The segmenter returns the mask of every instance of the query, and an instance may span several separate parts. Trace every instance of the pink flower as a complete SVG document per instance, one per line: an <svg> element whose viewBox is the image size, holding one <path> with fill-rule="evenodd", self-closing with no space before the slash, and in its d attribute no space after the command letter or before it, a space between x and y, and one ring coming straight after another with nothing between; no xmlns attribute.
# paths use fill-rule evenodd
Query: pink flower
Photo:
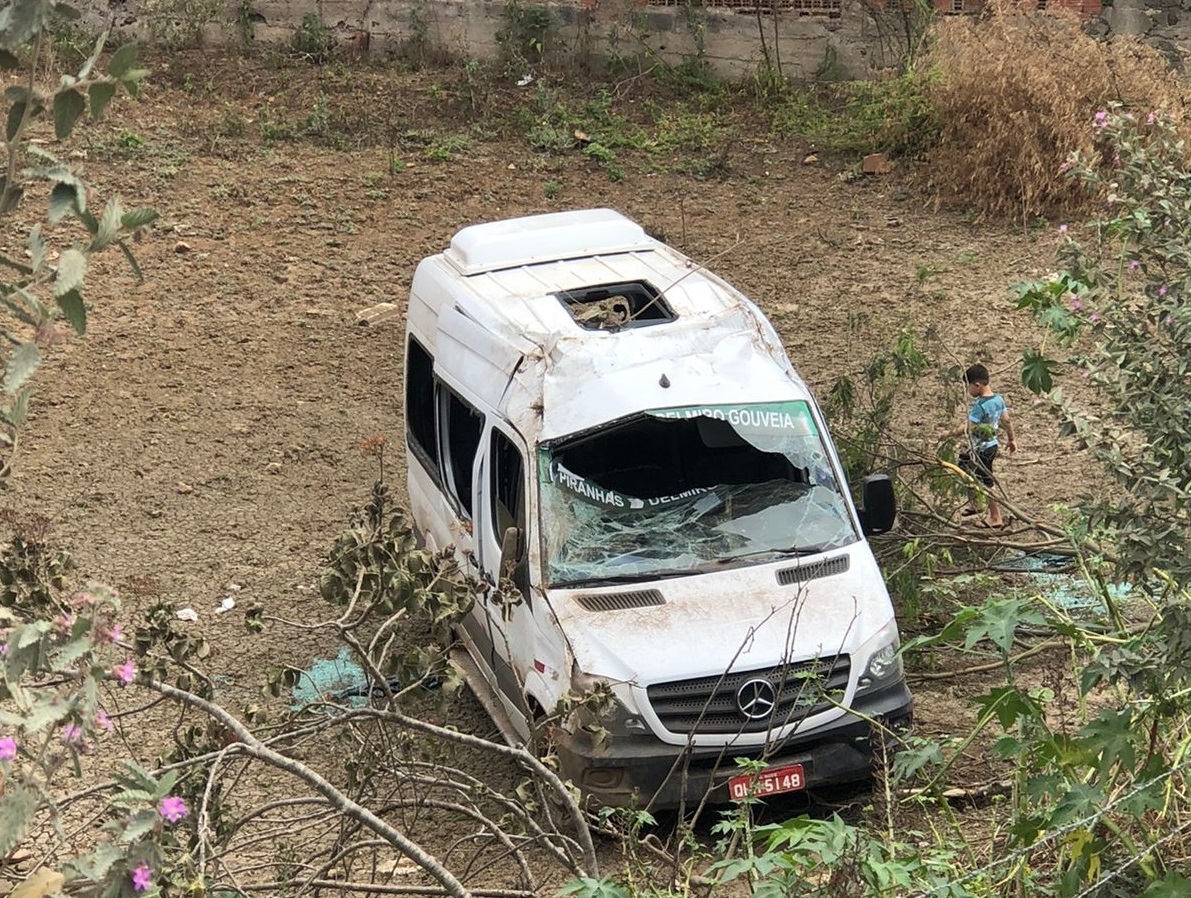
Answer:
<svg viewBox="0 0 1191 898"><path fill-rule="evenodd" d="M175 796L167 796L161 800L158 809L160 816L172 823L176 823L180 820L188 815L189 811L183 799Z"/></svg>
<svg viewBox="0 0 1191 898"><path fill-rule="evenodd" d="M7 761L15 760L17 753L17 746L15 740L11 737L5 737L0 740L0 760Z"/></svg>
<svg viewBox="0 0 1191 898"><path fill-rule="evenodd" d="M1061 224L1058 229L1060 234L1066 234L1068 230L1068 224Z"/></svg>
<svg viewBox="0 0 1191 898"><path fill-rule="evenodd" d="M77 744L81 742L83 737L83 731L81 725L70 723L63 726L61 737L62 741L67 744Z"/></svg>
<svg viewBox="0 0 1191 898"><path fill-rule="evenodd" d="M1108 125L1108 112L1101 110L1095 113L1093 124L1094 131L1103 131Z"/></svg>
<svg viewBox="0 0 1191 898"><path fill-rule="evenodd" d="M1069 161L1064 161L1060 166L1058 171L1061 175L1071 170L1073 164Z"/></svg>
<svg viewBox="0 0 1191 898"><path fill-rule="evenodd" d="M144 892L149 890L152 886L153 874L153 869L143 862L133 869L131 876L133 887L136 892Z"/></svg>
<svg viewBox="0 0 1191 898"><path fill-rule="evenodd" d="M1078 296L1074 294L1069 294L1070 298L1069 304L1072 311L1077 312L1081 311L1083 307L1082 302Z"/></svg>
<svg viewBox="0 0 1191 898"><path fill-rule="evenodd" d="M135 680L137 673L137 669L135 663L130 659L113 669L113 675L124 685L130 684Z"/></svg>
<svg viewBox="0 0 1191 898"><path fill-rule="evenodd" d="M1136 271L1140 266L1140 262L1135 259L1131 259L1128 264L1128 269L1131 271Z"/></svg>
<svg viewBox="0 0 1191 898"><path fill-rule="evenodd" d="M1101 319L1100 313L1093 312L1088 316L1088 320L1093 324L1098 323Z"/></svg>
<svg viewBox="0 0 1191 898"><path fill-rule="evenodd" d="M1163 297L1168 293L1168 288L1164 285L1159 287L1157 293L1159 297Z"/></svg>
<svg viewBox="0 0 1191 898"><path fill-rule="evenodd" d="M1147 125L1153 125L1156 121L1156 116L1154 112L1150 112L1147 116L1145 121Z"/></svg>
<svg viewBox="0 0 1191 898"><path fill-rule="evenodd" d="M109 732L114 728L114 724L108 715L101 709L96 712L95 719L95 725L102 730Z"/></svg>
<svg viewBox="0 0 1191 898"><path fill-rule="evenodd" d="M122 636L122 626L116 623L110 630L108 634L108 639L110 643L115 644L119 642Z"/></svg>

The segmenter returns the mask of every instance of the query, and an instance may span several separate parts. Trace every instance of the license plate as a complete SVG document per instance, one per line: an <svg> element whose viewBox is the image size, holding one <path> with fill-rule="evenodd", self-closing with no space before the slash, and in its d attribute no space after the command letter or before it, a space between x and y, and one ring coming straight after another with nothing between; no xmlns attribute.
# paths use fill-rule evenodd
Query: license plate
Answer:
<svg viewBox="0 0 1191 898"><path fill-rule="evenodd" d="M740 800L750 797L757 797L799 791L806 788L806 783L803 765L795 764L787 766L767 769L757 774L745 774L733 777L728 782L729 795L732 800Z"/></svg>

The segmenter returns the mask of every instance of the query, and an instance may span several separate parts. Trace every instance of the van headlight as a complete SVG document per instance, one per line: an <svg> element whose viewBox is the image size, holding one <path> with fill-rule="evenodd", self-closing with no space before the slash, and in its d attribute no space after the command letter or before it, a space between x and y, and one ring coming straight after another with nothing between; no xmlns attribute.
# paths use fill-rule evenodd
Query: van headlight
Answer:
<svg viewBox="0 0 1191 898"><path fill-rule="evenodd" d="M650 732L641 718L629 710L616 694L609 680L582 672L577 664L573 664L571 678L571 692L564 700L570 704L570 712L563 721L563 728L570 732L582 729L592 732L603 731L613 736L618 735Z"/></svg>
<svg viewBox="0 0 1191 898"><path fill-rule="evenodd" d="M904 666L899 652L900 644L895 628L888 640L881 644L871 654L864 672L861 677L858 686L858 692L867 692L884 685L889 682L901 679L904 674Z"/></svg>

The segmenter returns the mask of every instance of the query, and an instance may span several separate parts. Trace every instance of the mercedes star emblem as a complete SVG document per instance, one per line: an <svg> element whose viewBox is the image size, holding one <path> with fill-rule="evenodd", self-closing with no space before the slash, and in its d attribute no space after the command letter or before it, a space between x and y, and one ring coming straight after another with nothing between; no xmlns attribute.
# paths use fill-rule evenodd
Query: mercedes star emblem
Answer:
<svg viewBox="0 0 1191 898"><path fill-rule="evenodd" d="M773 685L767 680L763 678L755 678L747 681L738 689L736 698L738 707L743 716L751 720L759 720L768 717L772 712L776 704L776 694Z"/></svg>

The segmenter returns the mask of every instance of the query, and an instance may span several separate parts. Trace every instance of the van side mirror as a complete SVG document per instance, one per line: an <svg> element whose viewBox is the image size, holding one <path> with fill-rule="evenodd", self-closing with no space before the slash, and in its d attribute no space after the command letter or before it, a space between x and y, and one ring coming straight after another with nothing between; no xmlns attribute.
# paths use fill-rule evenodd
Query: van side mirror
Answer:
<svg viewBox="0 0 1191 898"><path fill-rule="evenodd" d="M896 501L891 478L886 474L873 474L864 479L862 487L862 503L859 513L863 532L867 535L879 534L891 530L896 516Z"/></svg>
<svg viewBox="0 0 1191 898"><path fill-rule="evenodd" d="M507 526L504 531L502 537L498 572L501 579L507 578L512 579L515 568L520 556L521 534L519 528L512 526Z"/></svg>

